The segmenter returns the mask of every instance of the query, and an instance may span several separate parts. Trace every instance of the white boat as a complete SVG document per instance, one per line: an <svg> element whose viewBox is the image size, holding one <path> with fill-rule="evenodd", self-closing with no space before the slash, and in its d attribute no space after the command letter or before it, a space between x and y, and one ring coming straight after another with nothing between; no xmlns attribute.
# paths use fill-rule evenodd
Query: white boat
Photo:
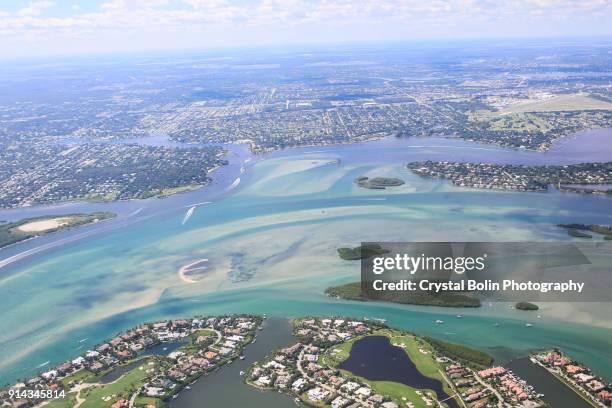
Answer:
<svg viewBox="0 0 612 408"><path fill-rule="evenodd" d="M524 324L528 327L532 327L533 325L530 323L529 323Z"/></svg>
<svg viewBox="0 0 612 408"><path fill-rule="evenodd" d="M241 370L239 373L240 376L244 376L245 372Z"/></svg>
<svg viewBox="0 0 612 408"><path fill-rule="evenodd" d="M436 324L440 324L445 323L441 320L436 320Z"/></svg>
<svg viewBox="0 0 612 408"><path fill-rule="evenodd" d="M460 314L455 317L460 318L464 317Z"/></svg>

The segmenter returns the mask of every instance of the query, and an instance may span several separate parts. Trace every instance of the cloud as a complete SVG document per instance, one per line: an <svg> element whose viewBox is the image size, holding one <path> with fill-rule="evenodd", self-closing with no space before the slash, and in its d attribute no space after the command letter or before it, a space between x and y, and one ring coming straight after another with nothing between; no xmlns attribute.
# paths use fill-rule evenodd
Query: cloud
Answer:
<svg viewBox="0 0 612 408"><path fill-rule="evenodd" d="M58 35L79 37L96 36L105 31L124 35L140 31L155 32L159 34L183 32L187 36L205 32L220 44L242 38L242 42L257 41L249 37L253 30L274 32L278 36L311 38L324 30L334 36L334 29L342 35L349 35L348 31L340 32L344 27L353 26L358 36L365 37L373 27L382 27L382 31L396 32L405 36L416 35L423 37L460 36L470 33L485 36L490 33L528 35L554 30L570 35L593 32L612 34L606 22L612 19L612 2L605 0L521 0L507 1L485 0L222 0L101 0L96 9L73 7L64 15L58 14L53 1L34 1L16 12L0 11L0 33L27 38L48 38Z"/></svg>
<svg viewBox="0 0 612 408"><path fill-rule="evenodd" d="M29 5L17 11L15 15L22 17L33 17L38 16L44 12L45 10L54 6L56 2L44 0L46 1L39 1L30 3Z"/></svg>
<svg viewBox="0 0 612 408"><path fill-rule="evenodd" d="M335 21L342 24L353 21L380 23L386 20L399 21L445 21L474 19L479 21L483 17L493 18L497 15L530 17L536 15L555 15L570 19L577 16L573 13L602 12L610 13L611 7L607 0L586 0L579 2L567 0L521 0L509 2L496 2L484 0L435 0L429 1L409 0L256 0L251 2L222 0L183 0L181 8L166 0L110 0L100 4L98 11L85 13L74 7L74 15L64 17L42 17L42 13L55 4L51 1L37 1L9 16L5 15L1 25L15 29L41 28L56 29L60 27L81 26L92 24L97 27L119 28L144 26L154 24L181 27L188 25L229 23L257 25L272 24L298 24L315 21Z"/></svg>

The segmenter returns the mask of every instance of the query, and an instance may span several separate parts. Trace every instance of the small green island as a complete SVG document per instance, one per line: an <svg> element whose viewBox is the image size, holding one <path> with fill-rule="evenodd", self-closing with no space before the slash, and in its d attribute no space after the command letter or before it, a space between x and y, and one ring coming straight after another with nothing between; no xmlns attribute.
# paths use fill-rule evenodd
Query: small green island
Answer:
<svg viewBox="0 0 612 408"><path fill-rule="evenodd" d="M539 310L539 309L538 305L528 302L519 302L515 304L515 309L520 310L528 311L532 311Z"/></svg>
<svg viewBox="0 0 612 408"><path fill-rule="evenodd" d="M366 259L372 256L385 254L390 252L377 244L364 244L357 247L352 248L348 247L337 248L338 255L344 260L357 260Z"/></svg>
<svg viewBox="0 0 612 408"><path fill-rule="evenodd" d="M97 222L115 217L116 214L108 212L96 212L85 214L73 214L46 216L27 218L14 222L10 222L0 223L0 248L22 241L58 231Z"/></svg>
<svg viewBox="0 0 612 408"><path fill-rule="evenodd" d="M353 282L342 285L329 287L324 291L328 296L338 298L349 300L364 301L380 301L393 303L445 307L480 307L481 303L479 299L460 293L450 293L446 292L434 294L426 291L385 291L377 292L375 297L369 297L361 291L361 282Z"/></svg>
<svg viewBox="0 0 612 408"><path fill-rule="evenodd" d="M567 230L568 235L577 238L583 238L590 239L594 238L593 232L599 236L603 236L603 240L612 240L612 226L595 224L587 224L571 223L569 224L558 224L558 226Z"/></svg>
<svg viewBox="0 0 612 408"><path fill-rule="evenodd" d="M403 180L398 178L378 177L370 178L365 176L361 176L354 179L354 183L363 188L372 189L385 189L388 187L396 187L405 184Z"/></svg>

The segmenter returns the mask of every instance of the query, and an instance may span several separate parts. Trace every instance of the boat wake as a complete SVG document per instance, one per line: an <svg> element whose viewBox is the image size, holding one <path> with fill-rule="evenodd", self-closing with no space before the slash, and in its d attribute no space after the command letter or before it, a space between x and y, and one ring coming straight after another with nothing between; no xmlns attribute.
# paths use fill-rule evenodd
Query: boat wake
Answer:
<svg viewBox="0 0 612 408"><path fill-rule="evenodd" d="M196 208L195 204L194 206L190 207L185 214L185 215L182 221L181 225L185 225L187 221L191 218Z"/></svg>
<svg viewBox="0 0 612 408"><path fill-rule="evenodd" d="M127 215L127 217L131 217L137 215L141 212L143 211L144 207L142 207L138 209L131 213Z"/></svg>
<svg viewBox="0 0 612 408"><path fill-rule="evenodd" d="M202 205L208 204L212 203L208 201L204 202L196 203L190 206L189 207L185 214L183 219L181 223L181 225L185 225L187 222L192 216L196 208Z"/></svg>
<svg viewBox="0 0 612 408"><path fill-rule="evenodd" d="M239 185L241 181L240 177L237 177L232 184L228 187L227 191L230 191L234 189Z"/></svg>

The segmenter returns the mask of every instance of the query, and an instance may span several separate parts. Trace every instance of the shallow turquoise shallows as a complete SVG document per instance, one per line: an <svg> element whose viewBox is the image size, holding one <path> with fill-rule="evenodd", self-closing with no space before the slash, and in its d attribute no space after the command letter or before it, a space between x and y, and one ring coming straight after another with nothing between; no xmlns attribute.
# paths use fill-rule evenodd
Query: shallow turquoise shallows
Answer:
<svg viewBox="0 0 612 408"><path fill-rule="evenodd" d="M553 188L547 193L494 192L457 188L444 181L420 179L405 169L406 162L423 159L535 164L566 163L594 160L612 160L612 131L594 131L562 142L546 154L513 150L450 139L389 139L363 144L292 149L262 157L251 157L245 148L232 149L231 165L217 173L213 186L167 199L105 204L74 204L0 212L0 219L10 219L40 213L109 210L120 214L114 221L36 239L0 251L0 384L23 378L76 355L123 330L146 321L170 317L242 312L282 316L333 315L385 318L392 325L415 332L487 349L500 361L523 355L534 348L561 347L605 377L612 378L612 338L607 304L544 304L538 313L515 311L506 304L485 302L482 308L466 310L341 301L322 295L327 286L359 279L359 263L339 260L335 248L365 241L546 241L571 239L555 224L569 222L612 224L611 197L562 193ZM353 178L363 175L400 177L407 184L385 190L366 190L354 185ZM181 273L181 267L199 260L198 269Z"/></svg>

